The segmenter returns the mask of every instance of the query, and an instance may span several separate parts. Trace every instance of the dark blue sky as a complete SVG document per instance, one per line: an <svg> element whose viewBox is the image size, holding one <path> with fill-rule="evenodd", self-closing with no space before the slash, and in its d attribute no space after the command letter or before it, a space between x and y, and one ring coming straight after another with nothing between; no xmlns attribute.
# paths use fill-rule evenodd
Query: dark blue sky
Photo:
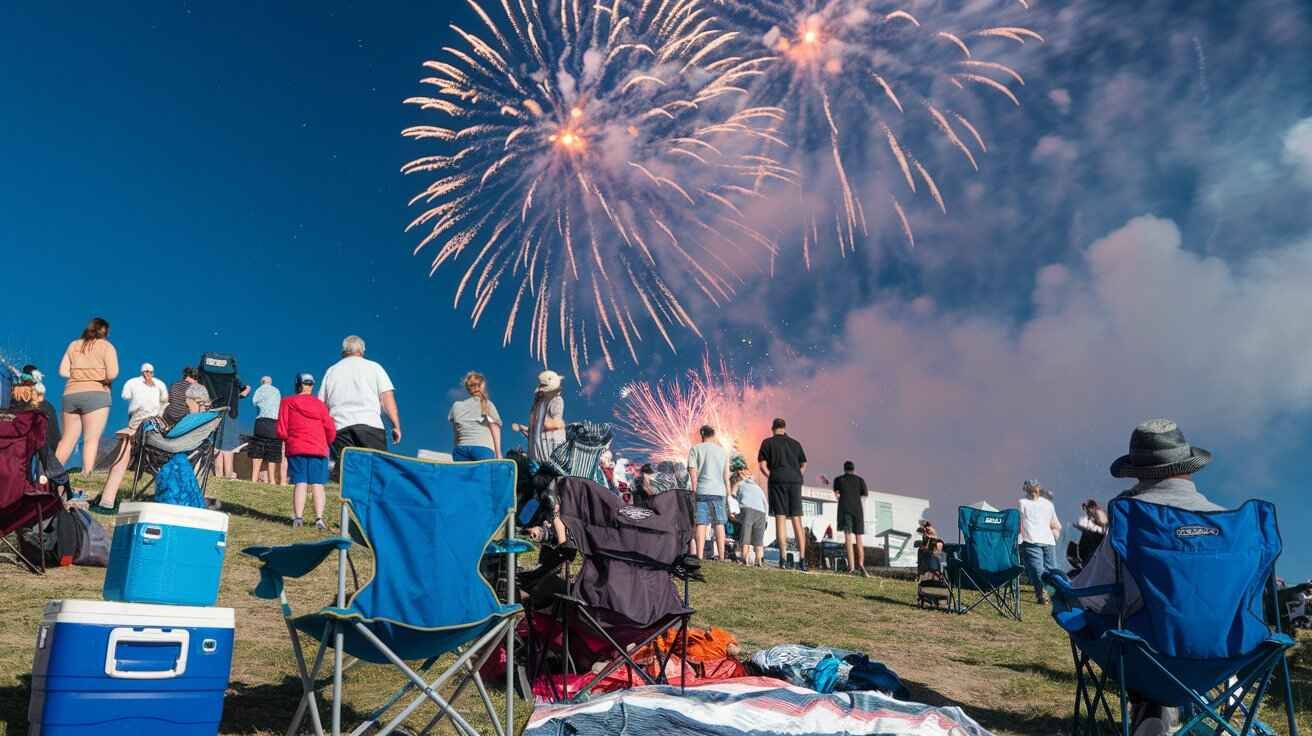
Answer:
<svg viewBox="0 0 1312 736"><path fill-rule="evenodd" d="M977 174L963 171L952 150L919 152L939 175L950 213L944 218L921 198L910 203L918 247L908 252L883 207L868 206L876 231L856 257L820 256L813 272L801 272L795 251L781 259L774 282L749 284L729 307L702 316L710 350L736 369L784 386L790 398L779 408L825 468L854 456L879 487L932 498L935 519L947 523L957 501L1010 502L1027 476L1048 479L1068 517L1083 496L1107 497L1125 486L1105 474L1136 420L1173 415L1218 458L1199 483L1224 502L1259 495L1280 501L1291 576L1308 577L1312 548L1300 532L1312 519L1303 500L1312 416L1312 335L1306 327L1312 271L1312 53L1307 2L1271 0L1205 11L1196 2L1037 2L1022 20L1047 38L1007 57L1026 76L1019 109L988 102L979 119L990 150ZM359 333L396 381L407 437L402 449L448 448L448 395L467 369L484 370L504 417L525 413L536 370L522 339L502 350L497 319L475 333L449 305L460 268L428 276L429 256L412 257L406 202L423 182L399 175L402 163L430 151L399 136L403 127L429 121L401 101L420 92L421 63L454 41L446 26L459 2L328 3L8 3L0 6L0 202L0 247L6 255L8 309L0 324L0 354L54 371L60 352L93 314L108 318L127 374L145 359L170 378L206 350L235 352L248 382L269 373L285 388L295 370L323 373L347 333ZM705 345L683 336L677 357L660 348L580 395L571 388L571 417L606 418L622 380L673 376L699 360ZM926 22L974 23L980 3L909 2Z"/></svg>

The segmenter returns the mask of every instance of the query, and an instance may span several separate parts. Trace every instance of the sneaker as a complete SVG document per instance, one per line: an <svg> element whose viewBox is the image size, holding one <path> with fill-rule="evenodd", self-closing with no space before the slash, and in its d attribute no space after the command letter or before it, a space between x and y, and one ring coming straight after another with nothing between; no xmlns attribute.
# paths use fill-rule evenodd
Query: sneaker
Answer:
<svg viewBox="0 0 1312 736"><path fill-rule="evenodd" d="M303 527L305 521L300 517L293 517L292 522L292 526L294 529Z"/></svg>
<svg viewBox="0 0 1312 736"><path fill-rule="evenodd" d="M118 511L116 506L104 506L97 502L89 504L88 508L91 513L104 516L116 516Z"/></svg>
<svg viewBox="0 0 1312 736"><path fill-rule="evenodd" d="M327 526L322 518L316 518L315 523L315 528L319 531L327 531Z"/></svg>
<svg viewBox="0 0 1312 736"><path fill-rule="evenodd" d="M809 566L805 560L801 560L798 564L797 568L799 571L804 573L809 572Z"/></svg>

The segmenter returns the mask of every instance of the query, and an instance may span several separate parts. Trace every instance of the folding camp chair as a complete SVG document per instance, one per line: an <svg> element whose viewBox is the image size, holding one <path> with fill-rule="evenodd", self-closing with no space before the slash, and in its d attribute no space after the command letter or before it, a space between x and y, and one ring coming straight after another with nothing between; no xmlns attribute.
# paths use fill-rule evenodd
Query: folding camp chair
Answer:
<svg viewBox="0 0 1312 736"><path fill-rule="evenodd" d="M625 666L630 684L668 684L667 671L676 653L686 650L687 625L694 611L690 606L689 580L700 579L697 563L687 552L691 535L690 515L682 494L668 492L650 497L647 507L631 506L599 484L577 478L561 478L556 485L561 517L572 543L582 558L578 573L568 582L567 592L557 596L553 612L554 632L535 629L530 616L529 672L535 681L544 671L545 656L555 644L562 677L548 676L550 699L578 701L616 670ZM649 648L655 659L654 674L635 660L631 653ZM677 645L662 650L656 642L673 629ZM590 670L591 677L571 688L568 684L575 674ZM686 664L680 656L680 684L687 678ZM682 597L676 586L676 581L682 582Z"/></svg>
<svg viewBox="0 0 1312 736"><path fill-rule="evenodd" d="M958 511L959 544L945 545L949 591L949 608L958 613L966 613L986 602L1004 616L1020 621L1020 577L1022 572L1017 545L1020 523L1019 510L990 511L962 505ZM969 604L964 598L969 590L978 594Z"/></svg>
<svg viewBox="0 0 1312 736"><path fill-rule="evenodd" d="M609 424L586 421L566 425L566 440L552 451L551 462L561 475L583 478L605 485L606 480L600 466L600 460L603 453L610 448L613 440L613 431Z"/></svg>
<svg viewBox="0 0 1312 736"><path fill-rule="evenodd" d="M490 550L506 555L508 569L514 569L515 543L511 518L514 509L515 463L505 460L450 464L349 447L342 453L342 529L349 529L353 538L335 537L282 547L253 547L242 551L263 562L257 596L281 601L304 692L288 733L296 734L308 715L316 735L323 735L315 687L325 663L326 650L333 648L331 734L341 735L342 673L356 662L394 665L406 676L406 683L351 733L390 734L427 701L437 705L438 713L422 731L426 734L447 716L465 736L477 736L477 731L452 705L469 682L475 685L497 736L514 734L514 667L506 667L506 710L501 721L478 671L503 640L513 658L513 622L521 607L500 602L488 582L478 574L480 560L503 525L509 536ZM284 578L304 576L335 551L338 558L336 603L309 614L293 616L283 584ZM347 599L348 550L357 544L374 555L374 576ZM301 634L320 641L310 665L301 646ZM440 657L456 655L433 680L427 680ZM384 725L383 718L415 689L419 692ZM449 698L439 691L456 678ZM515 594L512 575L508 593L512 601ZM413 668L406 661L422 662Z"/></svg>
<svg viewBox="0 0 1312 736"><path fill-rule="evenodd" d="M1278 619L1269 627L1262 610L1266 593L1275 596L1274 565L1282 549L1273 504L1252 499L1234 511L1194 512L1123 498L1109 504L1110 532L1107 541L1117 558L1115 583L1076 589L1058 572L1045 577L1055 588L1053 617L1069 633L1077 678L1072 736L1097 733L1102 722L1124 736L1131 734L1130 699L1181 709L1183 718L1176 735L1200 732L1241 736L1269 733L1256 716L1278 667L1283 678L1285 707L1290 736L1297 736L1292 688L1285 653L1295 642L1281 632ZM1116 614L1099 614L1081 607L1084 601L1101 596ZM1119 728L1113 718L1109 690L1119 696ZM1135 587L1140 597L1139 607L1125 610ZM1125 595L1129 581L1134 583L1130 596Z"/></svg>
<svg viewBox="0 0 1312 736"><path fill-rule="evenodd" d="M203 494L213 470L215 439L224 419L226 409L219 408L188 414L167 430L162 430L158 420L152 419L142 422L131 442L131 466L134 470L134 479L130 496L133 500L151 488L164 465L175 455L185 452ZM152 476L144 487L139 484L144 474Z"/></svg>
<svg viewBox="0 0 1312 736"><path fill-rule="evenodd" d="M62 500L51 482L41 482L46 470L40 456L45 452L46 418L41 412L33 410L9 411L0 411L0 539L20 564L36 574L45 574L45 558L43 553L35 560L23 554L19 546L9 542L9 535L35 525L39 551L44 549L46 520L52 517L62 506Z"/></svg>

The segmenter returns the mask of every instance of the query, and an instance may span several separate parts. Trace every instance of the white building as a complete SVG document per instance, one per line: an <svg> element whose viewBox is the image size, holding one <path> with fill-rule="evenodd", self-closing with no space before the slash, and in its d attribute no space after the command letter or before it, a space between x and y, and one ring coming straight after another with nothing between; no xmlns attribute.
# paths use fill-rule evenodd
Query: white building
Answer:
<svg viewBox="0 0 1312 736"><path fill-rule="evenodd" d="M930 506L929 500L881 491L871 490L864 500L864 546L888 550L889 567L916 567L916 550L912 543L920 520ZM803 525L814 533L816 538L823 539L827 530L831 530L834 541L842 542L842 534L837 529L837 495L830 489L803 485ZM771 516L768 520L765 541L768 547L775 541L774 520Z"/></svg>

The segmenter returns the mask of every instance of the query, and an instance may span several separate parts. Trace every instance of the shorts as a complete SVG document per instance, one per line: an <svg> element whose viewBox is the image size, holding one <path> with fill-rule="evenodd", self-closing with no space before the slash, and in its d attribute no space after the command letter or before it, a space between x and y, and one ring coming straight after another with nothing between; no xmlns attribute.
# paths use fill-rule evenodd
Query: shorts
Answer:
<svg viewBox="0 0 1312 736"><path fill-rule="evenodd" d="M111 405L111 394L107 391L89 391L64 395L62 399L62 412L66 414L83 415L104 409L108 409Z"/></svg>
<svg viewBox="0 0 1312 736"><path fill-rule="evenodd" d="M864 534L864 524L863 513L856 513L840 508L837 512L837 530L841 532L848 532L859 535Z"/></svg>
<svg viewBox="0 0 1312 736"><path fill-rule="evenodd" d="M223 452L233 452L241 446L240 435L236 419L229 416L225 416L221 426L219 434L216 440L217 449Z"/></svg>
<svg viewBox="0 0 1312 736"><path fill-rule="evenodd" d="M453 450L452 456L453 460L458 462L465 461L477 461L495 459L496 457L494 450L488 447L473 445L458 445Z"/></svg>
<svg viewBox="0 0 1312 736"><path fill-rule="evenodd" d="M700 525L724 525L727 518L725 497L719 496L697 494L695 498L695 524Z"/></svg>
<svg viewBox="0 0 1312 736"><path fill-rule="evenodd" d="M322 485L328 483L328 459L323 457L296 455L288 457L288 473L290 482L294 484L304 483Z"/></svg>
<svg viewBox="0 0 1312 736"><path fill-rule="evenodd" d="M249 458L276 464L283 461L283 442L277 437L276 420L268 418L257 418L255 422L254 435L250 439L246 447L246 453Z"/></svg>
<svg viewBox="0 0 1312 736"><path fill-rule="evenodd" d="M801 483L794 483L776 482L772 480L768 485L768 500L769 514L773 516L802 517Z"/></svg>
<svg viewBox="0 0 1312 736"><path fill-rule="evenodd" d="M768 517L765 513L756 509L742 508L738 518L739 525L737 541L740 546L763 546Z"/></svg>

